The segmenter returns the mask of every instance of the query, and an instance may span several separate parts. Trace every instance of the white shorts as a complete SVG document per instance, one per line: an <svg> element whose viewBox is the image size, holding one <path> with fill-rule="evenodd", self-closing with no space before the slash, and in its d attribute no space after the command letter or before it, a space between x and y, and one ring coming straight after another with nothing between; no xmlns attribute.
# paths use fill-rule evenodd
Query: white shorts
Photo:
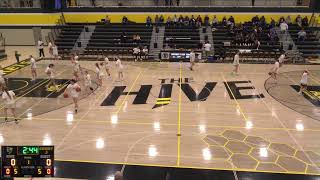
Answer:
<svg viewBox="0 0 320 180"><path fill-rule="evenodd" d="M4 108L9 109L11 109L16 108L16 104L15 103L11 104L13 103L8 104L6 102Z"/></svg>

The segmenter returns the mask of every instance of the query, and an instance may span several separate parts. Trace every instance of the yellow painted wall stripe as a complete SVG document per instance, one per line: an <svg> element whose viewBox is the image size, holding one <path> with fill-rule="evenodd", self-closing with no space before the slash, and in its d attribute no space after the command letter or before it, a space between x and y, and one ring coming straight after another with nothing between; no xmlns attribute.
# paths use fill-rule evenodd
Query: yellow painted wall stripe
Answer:
<svg viewBox="0 0 320 180"><path fill-rule="evenodd" d="M177 16L182 15L184 16L193 14L195 16L201 15L203 19L205 15L209 15L211 21L215 14L220 22L224 16L228 17L232 15L235 19L237 23L241 22L250 21L257 13L225 13L221 12L217 13L204 12L202 13L196 12L174 13L170 12L166 13L142 13L138 12L138 13L133 12L125 13L118 12L114 13L107 13L77 12L74 13L64 13L64 15L66 22L81 23L94 23L101 20L107 15L110 17L112 23L120 23L123 16L127 16L129 20L139 23L144 23L148 15L149 16L154 19L156 15L162 14L166 20L169 16L173 17L176 13ZM61 13L0 13L0 25L55 25L60 17ZM290 15L293 22L296 17L299 14L303 16L307 16L310 20L312 13L266 13L268 12L259 14L259 16L264 15L268 23L272 17L276 21L281 17ZM320 14L315 14L317 18ZM318 18L319 23L320 18Z"/></svg>

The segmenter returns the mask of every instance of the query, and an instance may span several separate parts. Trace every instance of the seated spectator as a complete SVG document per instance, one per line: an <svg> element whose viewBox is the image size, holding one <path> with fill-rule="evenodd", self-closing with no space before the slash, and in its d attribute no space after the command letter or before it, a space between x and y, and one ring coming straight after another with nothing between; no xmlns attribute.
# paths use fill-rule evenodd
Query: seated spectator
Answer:
<svg viewBox="0 0 320 180"><path fill-rule="evenodd" d="M276 23L274 19L272 18L271 17L270 28L269 26L270 29L275 27L276 25Z"/></svg>
<svg viewBox="0 0 320 180"><path fill-rule="evenodd" d="M198 27L201 27L202 23L202 19L200 15L199 14L196 20L196 23Z"/></svg>
<svg viewBox="0 0 320 180"><path fill-rule="evenodd" d="M260 47L260 41L257 39L256 38L254 45L257 51Z"/></svg>
<svg viewBox="0 0 320 180"><path fill-rule="evenodd" d="M147 60L148 54L148 47L146 46L144 46L142 52L145 60Z"/></svg>
<svg viewBox="0 0 320 180"><path fill-rule="evenodd" d="M184 21L184 25L187 26L189 25L189 22L190 20L188 16L185 16L184 20L182 21Z"/></svg>
<svg viewBox="0 0 320 180"><path fill-rule="evenodd" d="M308 27L308 17L306 15L302 20L302 26L306 27L307 25Z"/></svg>
<svg viewBox="0 0 320 180"><path fill-rule="evenodd" d="M152 25L152 20L150 16L148 16L146 20L146 25L147 27L151 27Z"/></svg>
<svg viewBox="0 0 320 180"><path fill-rule="evenodd" d="M306 39L306 35L307 35L303 27L297 34L298 34L298 41L301 42L299 41L304 41Z"/></svg>
<svg viewBox="0 0 320 180"><path fill-rule="evenodd" d="M234 25L235 21L234 18L232 17L234 16L230 16L228 20L228 21L233 23Z"/></svg>
<svg viewBox="0 0 320 180"><path fill-rule="evenodd" d="M264 16L263 15L260 19L260 23L263 27L264 26L266 25L266 21Z"/></svg>
<svg viewBox="0 0 320 180"><path fill-rule="evenodd" d="M210 22L209 21L209 16L207 14L204 19L204 22L205 26L209 26Z"/></svg>
<svg viewBox="0 0 320 180"><path fill-rule="evenodd" d="M225 15L222 20L222 23L225 27L227 23L227 21Z"/></svg>
<svg viewBox="0 0 320 180"><path fill-rule="evenodd" d="M253 17L252 20L252 24L255 25L258 23L259 23L260 19L259 19L258 15L257 15Z"/></svg>
<svg viewBox="0 0 320 180"><path fill-rule="evenodd" d="M126 43L126 39L127 37L125 33L126 32L122 32L122 34L120 36L120 43Z"/></svg>
<svg viewBox="0 0 320 180"><path fill-rule="evenodd" d="M167 19L166 24L166 26L171 26L173 23L171 18L170 15Z"/></svg>
<svg viewBox="0 0 320 180"><path fill-rule="evenodd" d="M295 21L296 21L296 22L301 28L302 24L302 19L300 15L298 15Z"/></svg>
<svg viewBox="0 0 320 180"><path fill-rule="evenodd" d="M286 22L285 21L281 23L280 26L281 33L285 33L288 29L288 26Z"/></svg>
<svg viewBox="0 0 320 180"><path fill-rule="evenodd" d="M291 17L292 16L288 15L285 21L286 21L287 24L291 24L292 22Z"/></svg>
<svg viewBox="0 0 320 180"><path fill-rule="evenodd" d="M105 20L105 24L110 24L111 21L109 17L107 16L109 15L106 15Z"/></svg>
<svg viewBox="0 0 320 180"><path fill-rule="evenodd" d="M212 26L214 26L218 25L218 20L215 14L212 21Z"/></svg>
<svg viewBox="0 0 320 180"><path fill-rule="evenodd" d="M122 19L122 24L128 24L128 19L125 15Z"/></svg>
<svg viewBox="0 0 320 180"><path fill-rule="evenodd" d="M184 19L182 15L180 15L178 21L178 23L181 27L183 24Z"/></svg>
<svg viewBox="0 0 320 180"><path fill-rule="evenodd" d="M283 23L284 21L285 23L285 20L283 16L281 16L279 20L279 24Z"/></svg>
<svg viewBox="0 0 320 180"><path fill-rule="evenodd" d="M133 38L132 39L134 44L138 43L137 42L137 35L133 35Z"/></svg>
<svg viewBox="0 0 320 180"><path fill-rule="evenodd" d="M141 38L140 35L136 35L136 41L139 46L141 42Z"/></svg>
<svg viewBox="0 0 320 180"><path fill-rule="evenodd" d="M138 60L141 59L140 48L138 47L134 47L133 50L133 55L135 59L136 62Z"/></svg>

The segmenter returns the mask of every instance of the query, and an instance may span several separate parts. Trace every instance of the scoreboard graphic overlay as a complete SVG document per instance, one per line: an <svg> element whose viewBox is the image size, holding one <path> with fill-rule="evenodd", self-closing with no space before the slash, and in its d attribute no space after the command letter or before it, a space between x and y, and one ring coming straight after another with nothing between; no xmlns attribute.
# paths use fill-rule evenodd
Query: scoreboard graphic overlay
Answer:
<svg viewBox="0 0 320 180"><path fill-rule="evenodd" d="M1 146L1 160L2 178L19 177L54 177L54 146Z"/></svg>

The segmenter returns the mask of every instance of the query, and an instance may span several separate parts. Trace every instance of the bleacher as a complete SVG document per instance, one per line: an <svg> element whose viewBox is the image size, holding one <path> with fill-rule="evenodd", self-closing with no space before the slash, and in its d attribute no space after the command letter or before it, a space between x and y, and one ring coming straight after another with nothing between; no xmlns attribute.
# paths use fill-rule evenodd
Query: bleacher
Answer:
<svg viewBox="0 0 320 180"><path fill-rule="evenodd" d="M167 26L165 29L164 42L164 48L166 48L165 46L167 46L171 48L178 49L182 48L185 49L195 49L197 48L200 41L199 29L197 27L189 26Z"/></svg>
<svg viewBox="0 0 320 180"><path fill-rule="evenodd" d="M90 55L104 54L113 55L121 55L123 56L132 54L132 50L134 47L141 46L141 47L145 46L149 47L153 29L152 27L147 27L146 24L111 24L107 25L97 24L95 30L93 33L85 51L85 55ZM142 38L139 44L133 42L133 35L138 35ZM121 36L123 32L126 37L124 42L121 42Z"/></svg>
<svg viewBox="0 0 320 180"><path fill-rule="evenodd" d="M67 25L60 26L60 33L58 37L55 41L55 45L56 44L58 48L59 54L67 54L71 51L75 44L79 36L83 30L84 29L84 25L74 24L65 24Z"/></svg>
<svg viewBox="0 0 320 180"><path fill-rule="evenodd" d="M229 33L229 29L221 24L220 24L216 26L215 25L213 32L212 31L213 37L213 41L215 50L215 54L224 60L228 59L232 60L234 55L239 49L244 50L251 50L251 53L245 53L241 55L243 60L244 59L248 62L266 63L267 61L271 61L270 62L274 59L279 57L281 49L279 41L276 41L275 44L270 44L270 42L267 38L266 34L268 30L267 29L263 29L263 36L259 36L260 46L258 50L255 47L243 45L236 45L235 41L236 35L234 34Z"/></svg>
<svg viewBox="0 0 320 180"><path fill-rule="evenodd" d="M304 27L304 29L307 34L306 39L303 41L298 42L298 32L302 29L296 24L290 24L289 26L289 30L288 30L293 40L296 45L298 50L303 54L303 57L319 57L320 53L320 43L319 39L317 39L314 33L314 28L306 27Z"/></svg>

